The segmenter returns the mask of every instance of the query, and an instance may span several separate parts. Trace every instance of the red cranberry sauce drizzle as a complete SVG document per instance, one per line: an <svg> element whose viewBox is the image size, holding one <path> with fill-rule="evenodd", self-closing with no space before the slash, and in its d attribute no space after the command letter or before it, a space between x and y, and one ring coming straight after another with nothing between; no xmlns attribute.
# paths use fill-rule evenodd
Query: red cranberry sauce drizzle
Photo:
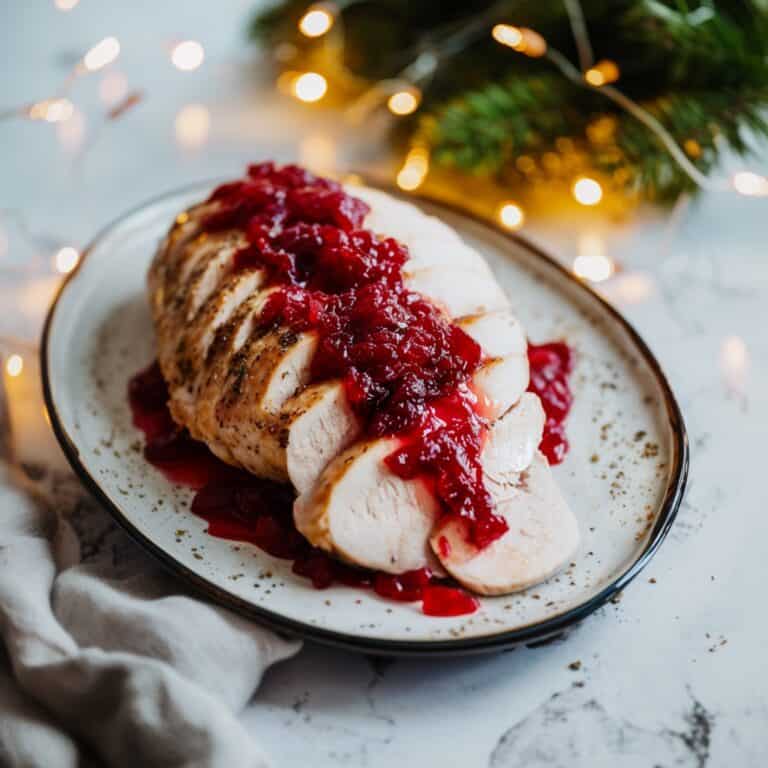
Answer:
<svg viewBox="0 0 768 768"><path fill-rule="evenodd" d="M564 423L573 402L573 396L568 383L568 377L573 367L573 352L564 342L552 342L540 345L528 344L528 354L530 366L530 381L528 389L538 395L542 403L546 416L545 428L540 448L551 465L561 463L568 450L569 445L566 437Z"/></svg>
<svg viewBox="0 0 768 768"><path fill-rule="evenodd" d="M274 557L293 561L292 571L311 580L314 588L323 589L334 583L372 589L382 597L399 601L429 600L431 616L454 616L457 605L464 605L467 614L477 609L477 602L458 589L440 584L427 568L396 575L392 575L351 567L331 558L324 552L311 546L295 527L292 514L294 494L288 486L261 479L245 471L233 468L216 458L205 445L194 440L174 422L168 409L168 391L157 362L132 377L129 386L129 400L135 426L144 432L146 440L144 454L147 460L159 469L173 482L189 486L196 490L191 507L192 512L208 522L208 534L222 539L250 542ZM435 601L444 592L431 593L438 586L450 597Z"/></svg>
<svg viewBox="0 0 768 768"><path fill-rule="evenodd" d="M247 179L220 186L209 199L220 207L203 222L207 229L238 227L246 233L248 244L235 255L236 267L267 269L271 283L283 286L269 298L259 320L262 325L284 324L297 331L313 331L320 339L312 364L313 380L342 379L349 401L372 437L400 435L405 444L386 461L391 470L405 479L420 475L429 478L444 511L467 519L472 540L482 547L507 531L507 523L496 515L484 484L480 456L488 425L478 412L477 400L467 383L483 359L480 346L459 327L447 320L436 306L404 286L402 269L408 258L407 248L391 238L381 239L361 226L369 206L344 192L338 183L319 178L295 166L279 167L266 163L249 167Z"/></svg>

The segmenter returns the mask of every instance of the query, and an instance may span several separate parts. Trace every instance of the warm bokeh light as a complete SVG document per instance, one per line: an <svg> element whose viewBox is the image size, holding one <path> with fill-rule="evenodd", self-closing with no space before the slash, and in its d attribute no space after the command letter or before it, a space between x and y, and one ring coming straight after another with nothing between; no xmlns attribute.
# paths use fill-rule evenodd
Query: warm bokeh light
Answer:
<svg viewBox="0 0 768 768"><path fill-rule="evenodd" d="M701 146L697 140L693 139L688 139L684 141L683 147L686 153L691 157L695 159L699 158L702 154L702 150Z"/></svg>
<svg viewBox="0 0 768 768"><path fill-rule="evenodd" d="M80 0L54 0L55 7L59 10L64 11L69 11L75 8L78 4Z"/></svg>
<svg viewBox="0 0 768 768"><path fill-rule="evenodd" d="M614 62L610 60L601 60L584 73L584 78L590 85L598 87L617 81L620 76L620 71L618 65Z"/></svg>
<svg viewBox="0 0 768 768"><path fill-rule="evenodd" d="M187 40L181 42L174 46L171 52L171 61L176 68L182 71L192 71L200 67L204 60L205 54L203 46L198 42L194 40Z"/></svg>
<svg viewBox="0 0 768 768"><path fill-rule="evenodd" d="M323 98L327 91L327 80L321 74L313 72L307 72L298 76L292 83L292 90L295 97L304 102L309 103L316 102Z"/></svg>
<svg viewBox="0 0 768 768"><path fill-rule="evenodd" d="M495 40L501 44L510 47L514 49L519 50L523 43L523 34L521 30L514 26L506 24L496 24L492 30L492 35Z"/></svg>
<svg viewBox="0 0 768 768"><path fill-rule="evenodd" d="M420 92L416 89L410 88L410 89L399 91L391 95L388 101L387 105L389 109L393 114L402 116L411 114L418 108L421 98Z"/></svg>
<svg viewBox="0 0 768 768"><path fill-rule="evenodd" d="M733 335L725 338L722 343L720 358L722 374L729 389L738 393L744 393L749 365L749 353L746 343L742 337Z"/></svg>
<svg viewBox="0 0 768 768"><path fill-rule="evenodd" d="M29 108L28 113L29 117L34 120L44 120L48 122L55 123L66 121L72 116L74 109L72 102L64 98L58 98L35 103Z"/></svg>
<svg viewBox="0 0 768 768"><path fill-rule="evenodd" d="M210 113L206 107L200 104L189 104L182 108L178 113L175 119L175 132L176 138L180 145L189 149L194 149L200 147L207 141L210 130Z"/></svg>
<svg viewBox="0 0 768 768"><path fill-rule="evenodd" d="M525 215L523 209L516 203L509 201L502 204L499 208L498 213L498 217L503 226L511 230L519 229L524 223L525 219Z"/></svg>
<svg viewBox="0 0 768 768"><path fill-rule="evenodd" d="M54 266L57 271L62 274L66 274L72 271L78 264L80 256L78 250L71 246L64 246L55 253L54 258Z"/></svg>
<svg viewBox="0 0 768 768"><path fill-rule="evenodd" d="M308 37L318 37L323 35L330 30L334 22L334 16L326 7L312 6L304 15L300 20L298 25L301 33Z"/></svg>
<svg viewBox="0 0 768 768"><path fill-rule="evenodd" d="M17 377L22 373L24 365L23 358L18 354L12 354L7 358L5 367L7 374L11 377Z"/></svg>
<svg viewBox="0 0 768 768"><path fill-rule="evenodd" d="M573 269L574 273L581 278L594 282L603 282L612 276L615 271L615 265L606 252L605 240L600 234L592 232L581 233L578 239L578 255L574 260Z"/></svg>
<svg viewBox="0 0 768 768"><path fill-rule="evenodd" d="M597 180L587 177L581 177L573 184L572 191L573 195L577 202L585 206L592 206L596 205L602 200L603 194L603 188Z"/></svg>
<svg viewBox="0 0 768 768"><path fill-rule="evenodd" d="M754 196L759 197L768 196L768 178L753 172L747 171L742 171L735 174L732 178L732 184L734 189L740 194L747 196Z"/></svg>
<svg viewBox="0 0 768 768"><path fill-rule="evenodd" d="M417 189L423 182L429 170L429 155L426 149L419 147L414 147L409 152L406 157L402 167L398 173L396 180L397 185L402 189L408 191Z"/></svg>
<svg viewBox="0 0 768 768"><path fill-rule="evenodd" d="M114 61L119 55L121 49L119 41L115 37L111 36L102 40L87 52L84 57L82 63L84 68L90 72L94 72L101 69Z"/></svg>
<svg viewBox="0 0 768 768"><path fill-rule="evenodd" d="M538 33L531 29L525 28L520 28L507 24L502 23L494 26L492 30L492 36L498 42L519 52L532 57L541 57L547 52L547 45L545 39Z"/></svg>
<svg viewBox="0 0 768 768"><path fill-rule="evenodd" d="M108 106L112 106L124 98L128 91L128 81L126 76L122 72L110 71L103 75L99 85L99 94L102 102Z"/></svg>

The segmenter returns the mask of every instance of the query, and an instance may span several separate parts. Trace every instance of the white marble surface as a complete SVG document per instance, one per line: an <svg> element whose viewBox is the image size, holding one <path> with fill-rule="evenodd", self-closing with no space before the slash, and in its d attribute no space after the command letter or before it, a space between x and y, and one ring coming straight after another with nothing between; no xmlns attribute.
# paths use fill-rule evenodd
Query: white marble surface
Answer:
<svg viewBox="0 0 768 768"><path fill-rule="evenodd" d="M768 763L768 669L765 647L768 624L765 595L768 498L763 458L768 418L768 311L768 201L707 194L673 217L649 211L618 223L591 216L566 221L532 221L527 233L568 262L576 256L579 236L597 229L625 272L603 287L641 331L666 369L684 410L694 451L690 489L676 525L656 559L618 603L600 611L562 643L493 656L435 662L377 661L308 645L298 658L272 671L245 717L281 766L502 766L747 768ZM113 70L126 74L130 88L144 88L146 99L122 119L104 126L98 92L101 74L77 83L72 97L84 115L85 141L78 152L73 129L20 121L0 122L0 333L32 334L35 322L10 304L29 280L5 268L31 263L40 273L59 244L83 245L104 223L151 196L196 179L236 173L249 158L302 158L329 131L338 138L338 123L321 112L288 104L263 90L257 80L264 69L244 40L244 22L253 4L244 0L102 3L84 0L69 14L56 11L51 0L6 0L0 7L1 107L43 98L53 92L76 56L106 34L118 35L124 49ZM173 127L179 110L191 102L207 106L211 118L209 138L196 150L180 146ZM168 64L168 41L193 37L205 43L207 59L199 71L182 75ZM358 139L341 143L337 162L357 164L377 154Z"/></svg>

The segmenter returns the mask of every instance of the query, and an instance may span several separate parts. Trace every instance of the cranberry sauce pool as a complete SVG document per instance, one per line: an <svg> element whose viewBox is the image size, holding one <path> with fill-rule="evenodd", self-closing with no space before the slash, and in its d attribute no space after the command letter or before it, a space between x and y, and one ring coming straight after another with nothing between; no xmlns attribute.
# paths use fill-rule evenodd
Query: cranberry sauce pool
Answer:
<svg viewBox="0 0 768 768"><path fill-rule="evenodd" d="M219 186L209 200L217 208L204 219L203 226L207 230L242 229L249 243L234 255L236 269L265 269L270 284L280 286L267 301L259 319L262 328L279 324L298 332L313 332L320 340L312 362L312 380L342 379L350 405L364 424L369 437L400 435L406 444L386 461L391 471L406 479L421 475L428 479L444 512L466 518L468 534L477 546L484 547L507 531L506 521L496 514L484 484L480 455L488 427L468 382L483 360L480 346L430 302L404 285L403 268L408 258L407 248L391 238L382 238L361 227L370 207L346 193L338 183L317 177L297 167L266 163L249 167L247 179Z"/></svg>
<svg viewBox="0 0 768 768"><path fill-rule="evenodd" d="M335 583L371 589L381 596L396 601L423 601L423 612L435 616L452 616L475 612L479 603L463 590L443 580L437 580L427 568L395 575L349 567L310 545L295 528L292 512L294 494L288 486L261 479L247 472L227 465L214 456L205 445L192 439L186 431L175 424L168 409L168 391L157 362L130 379L129 398L135 426L145 433L144 457L174 482L191 487L196 491L191 507L192 512L208 522L208 534L219 538L252 543L272 556L293 561L293 572L310 580L315 588L324 589Z"/></svg>

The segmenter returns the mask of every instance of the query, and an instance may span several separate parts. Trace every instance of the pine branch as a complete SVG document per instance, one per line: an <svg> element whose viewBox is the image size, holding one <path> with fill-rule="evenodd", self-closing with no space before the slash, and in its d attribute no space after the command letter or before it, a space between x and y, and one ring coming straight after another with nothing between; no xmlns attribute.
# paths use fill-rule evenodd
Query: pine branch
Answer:
<svg viewBox="0 0 768 768"><path fill-rule="evenodd" d="M693 186L653 133L598 92L570 83L546 61L522 56L482 35L458 53L447 55L425 89L419 117L399 122L398 131L412 131L432 145L435 161L468 172L490 175L512 184L527 177L517 162L521 156L551 157L561 137L567 137L589 166L611 177L616 184L658 200L667 200ZM768 0L588 0L581 1L595 56L616 61L622 73L617 86L658 118L703 173L715 167L724 149L747 153L746 133L768 138ZM509 0L503 3L451 0L437 4L423 0L361 0L343 8L346 66L371 80L394 76L417 55L494 7L500 19L535 29L570 60L577 61L574 39L562 0ZM309 0L288 0L255 18L250 33L270 44L288 40L304 52L317 44L297 33L297 23Z"/></svg>

